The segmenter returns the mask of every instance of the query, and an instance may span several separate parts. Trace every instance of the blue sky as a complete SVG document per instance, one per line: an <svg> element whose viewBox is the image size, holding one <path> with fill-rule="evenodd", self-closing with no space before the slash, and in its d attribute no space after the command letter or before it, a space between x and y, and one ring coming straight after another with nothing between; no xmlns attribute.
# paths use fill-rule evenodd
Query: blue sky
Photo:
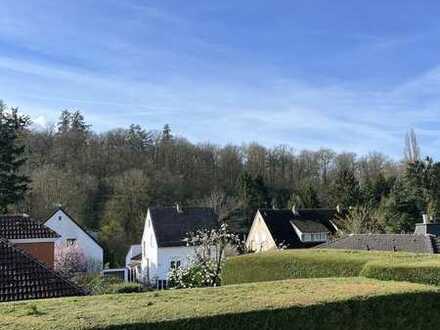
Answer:
<svg viewBox="0 0 440 330"><path fill-rule="evenodd" d="M258 142L267 146L286 144L298 150L325 147L364 154L370 151L381 151L395 158L401 157L405 132L411 128L416 130L423 152L438 158L440 137L440 21L438 17L440 2L436 1L365 1L348 0L332 1L263 0L219 1L76 0L71 1L35 0L22 1L3 0L0 15L0 98L9 104L18 106L40 125L56 121L60 111L66 109L80 109L98 132L137 123L149 129L159 129L168 122L176 133L183 135L195 142L231 143Z"/></svg>

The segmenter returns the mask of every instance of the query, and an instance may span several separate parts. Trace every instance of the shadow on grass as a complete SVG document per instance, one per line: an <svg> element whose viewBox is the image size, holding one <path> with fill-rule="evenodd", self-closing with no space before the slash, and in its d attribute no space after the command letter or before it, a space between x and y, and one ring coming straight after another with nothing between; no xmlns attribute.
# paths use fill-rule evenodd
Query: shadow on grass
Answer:
<svg viewBox="0 0 440 330"><path fill-rule="evenodd" d="M195 330L208 329L212 330L221 329L250 329L254 330L285 329L308 329L325 330L348 329L352 330L395 329L401 330L436 329L440 323L440 293L416 293L398 294L382 296L309 306L297 306L291 308L222 315L211 316L191 319L185 319L152 323L139 323L110 326L98 329L110 330L171 329L188 329Z"/></svg>

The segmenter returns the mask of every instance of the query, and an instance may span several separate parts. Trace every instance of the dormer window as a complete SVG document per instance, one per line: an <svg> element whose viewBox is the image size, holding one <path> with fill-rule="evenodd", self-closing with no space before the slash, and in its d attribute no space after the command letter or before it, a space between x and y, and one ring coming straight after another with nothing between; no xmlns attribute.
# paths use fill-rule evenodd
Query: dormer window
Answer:
<svg viewBox="0 0 440 330"><path fill-rule="evenodd" d="M291 222L294 229L301 242L305 243L308 242L326 242L328 239L328 231L323 231L327 229L321 224L317 222L307 221L301 221L295 220L296 222Z"/></svg>
<svg viewBox="0 0 440 330"><path fill-rule="evenodd" d="M323 233L305 233L301 234L300 239L303 242L323 242L327 241L327 233L325 232L321 232Z"/></svg>

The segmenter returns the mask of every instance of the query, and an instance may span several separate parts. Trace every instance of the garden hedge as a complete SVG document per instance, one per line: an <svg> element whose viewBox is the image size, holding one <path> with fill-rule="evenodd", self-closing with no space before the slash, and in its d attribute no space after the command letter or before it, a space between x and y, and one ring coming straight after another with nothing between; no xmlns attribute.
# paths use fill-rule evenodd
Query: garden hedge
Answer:
<svg viewBox="0 0 440 330"><path fill-rule="evenodd" d="M258 253L229 258L226 263L222 276L222 285L266 281L270 281L297 278L345 277L362 276L384 280L406 281L420 283L440 285L440 255L415 254L388 252L358 251L330 250L306 249L308 250L289 250Z"/></svg>

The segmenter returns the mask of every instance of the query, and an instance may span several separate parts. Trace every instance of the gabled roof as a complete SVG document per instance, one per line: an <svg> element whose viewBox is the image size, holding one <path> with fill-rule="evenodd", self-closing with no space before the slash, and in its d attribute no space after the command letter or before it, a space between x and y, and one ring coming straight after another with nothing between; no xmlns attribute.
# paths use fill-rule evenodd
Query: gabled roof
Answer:
<svg viewBox="0 0 440 330"><path fill-rule="evenodd" d="M363 250L394 251L398 251L418 253L434 253L433 243L430 235L410 234L354 234L336 240L319 245L318 248L331 249Z"/></svg>
<svg viewBox="0 0 440 330"><path fill-rule="evenodd" d="M49 239L58 238L59 236L56 232L46 226L35 221L27 215L0 215L0 237L8 240L19 239Z"/></svg>
<svg viewBox="0 0 440 330"><path fill-rule="evenodd" d="M85 295L85 291L63 278L45 265L23 251L14 247L4 239L0 239L0 302L18 300L59 297L70 296Z"/></svg>
<svg viewBox="0 0 440 330"><path fill-rule="evenodd" d="M66 211L62 207L58 207L44 222L45 225L58 211L64 212L63 213L78 227L88 236L99 246L102 248L101 244L98 242L95 236L97 235L95 231L94 233L93 231L94 235L92 235L92 231L90 231L86 229L82 226Z"/></svg>
<svg viewBox="0 0 440 330"><path fill-rule="evenodd" d="M150 215L158 246L162 247L185 246L186 244L184 240L189 232L191 232L202 229L211 229L216 227L218 223L218 218L212 208L193 207L183 208L182 212L178 212L176 207L155 207L149 209Z"/></svg>
<svg viewBox="0 0 440 330"><path fill-rule="evenodd" d="M335 233L336 229L331 222L338 214L336 210L326 209L300 209L293 213L292 210L286 209L279 210L273 209L260 209L259 211L263 218L277 246L284 245L290 248L297 248L308 247L318 245L314 242L305 243L301 241L292 225L293 224L298 227L299 230L305 233L315 233L326 232Z"/></svg>

